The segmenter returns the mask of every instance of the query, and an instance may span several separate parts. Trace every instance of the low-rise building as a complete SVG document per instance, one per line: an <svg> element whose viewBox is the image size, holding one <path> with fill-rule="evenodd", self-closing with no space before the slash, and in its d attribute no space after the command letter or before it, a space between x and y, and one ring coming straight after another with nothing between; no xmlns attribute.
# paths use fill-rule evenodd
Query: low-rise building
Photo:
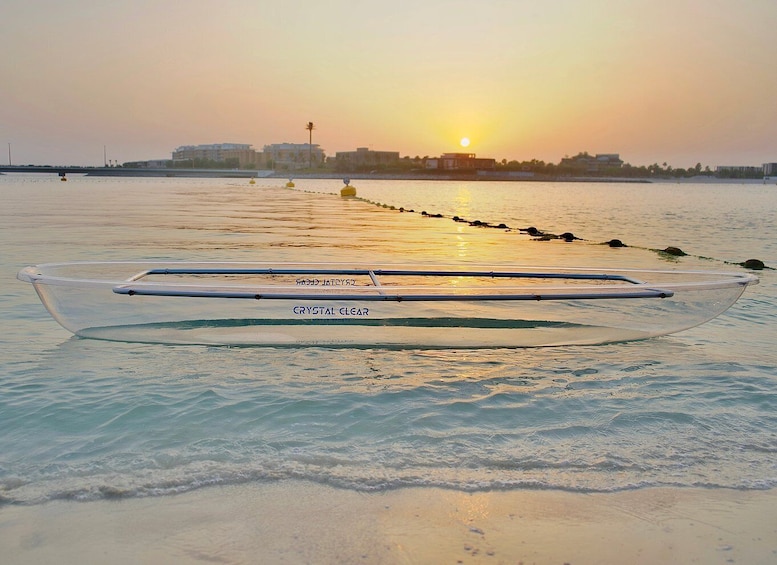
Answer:
<svg viewBox="0 0 777 565"><path fill-rule="evenodd" d="M249 144L222 143L218 144L192 145L178 147L173 153L173 161L177 164L183 164L187 161L191 161L191 166L196 166L196 164L209 161L214 162L230 162L240 167L248 167L260 165L261 159L261 154L256 152Z"/></svg>
<svg viewBox="0 0 777 565"><path fill-rule="evenodd" d="M444 153L438 158L426 159L426 169L453 170L491 170L496 168L496 160L492 158L477 158L475 153Z"/></svg>
<svg viewBox="0 0 777 565"><path fill-rule="evenodd" d="M336 152L335 158L338 165L348 168L371 167L394 164L399 161L399 151L375 151L365 147L361 147L353 151Z"/></svg>
<svg viewBox="0 0 777 565"><path fill-rule="evenodd" d="M619 154L598 154L592 156L585 152L572 157L566 157L561 160L560 165L562 167L584 170L586 172L599 172L608 169L622 167L624 162L620 159Z"/></svg>
<svg viewBox="0 0 777 565"><path fill-rule="evenodd" d="M755 178L765 174L765 167L751 166L717 166L715 172L717 176L740 178Z"/></svg>
<svg viewBox="0 0 777 565"><path fill-rule="evenodd" d="M763 175L769 177L777 176L777 163L763 163Z"/></svg>
<svg viewBox="0 0 777 565"><path fill-rule="evenodd" d="M276 170L295 170L318 166L324 162L325 158L324 150L317 144L313 144L278 143L263 146L263 150L265 161L270 167Z"/></svg>
<svg viewBox="0 0 777 565"><path fill-rule="evenodd" d="M173 165L171 159L158 159L156 160L151 160L128 162L123 163L121 167L130 168L167 168Z"/></svg>

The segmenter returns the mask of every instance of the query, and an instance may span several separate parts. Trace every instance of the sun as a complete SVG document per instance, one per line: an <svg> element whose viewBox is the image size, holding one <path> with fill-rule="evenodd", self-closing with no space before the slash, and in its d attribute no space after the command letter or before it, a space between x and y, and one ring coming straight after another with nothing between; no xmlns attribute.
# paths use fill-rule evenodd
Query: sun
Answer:
<svg viewBox="0 0 777 565"><path fill-rule="evenodd" d="M463 137L460 141L460 145L463 147L468 147L470 144L470 139L467 137Z"/></svg>

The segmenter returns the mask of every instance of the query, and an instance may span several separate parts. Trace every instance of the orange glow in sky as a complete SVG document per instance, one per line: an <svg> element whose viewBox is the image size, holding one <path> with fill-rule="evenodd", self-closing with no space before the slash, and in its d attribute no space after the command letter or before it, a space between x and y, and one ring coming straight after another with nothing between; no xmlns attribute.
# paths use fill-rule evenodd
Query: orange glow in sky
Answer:
<svg viewBox="0 0 777 565"><path fill-rule="evenodd" d="M361 147L398 152L403 156L433 156L463 148L462 137L474 140L467 150L485 158L556 161L579 152L616 153L635 166L666 162L674 166L758 165L777 160L777 73L773 72L777 43L777 1L763 0L702 2L698 0L608 1L446 0L407 1L345 0L288 3L253 0L166 2L96 2L92 0L41 2L5 0L0 21L0 142L12 144L14 163L102 165L104 156L120 161L168 158L179 145L207 143L249 143L259 150L267 143L308 142L307 121L316 123L313 139L328 155Z"/></svg>

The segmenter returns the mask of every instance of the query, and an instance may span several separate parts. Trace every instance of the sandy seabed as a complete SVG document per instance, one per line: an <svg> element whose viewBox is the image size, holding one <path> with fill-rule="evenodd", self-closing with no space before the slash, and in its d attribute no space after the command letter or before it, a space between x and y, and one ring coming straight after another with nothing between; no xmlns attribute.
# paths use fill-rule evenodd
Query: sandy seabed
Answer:
<svg viewBox="0 0 777 565"><path fill-rule="evenodd" d="M586 494L552 491L497 491L469 493L432 488L409 488L377 493L360 493L296 480L276 483L212 487L174 496L86 502L58 501L32 506L5 506L0 509L0 562L9 564L176 563L335 563L572 564L740 563L745 564L777 564L777 491L657 488L606 494Z"/></svg>

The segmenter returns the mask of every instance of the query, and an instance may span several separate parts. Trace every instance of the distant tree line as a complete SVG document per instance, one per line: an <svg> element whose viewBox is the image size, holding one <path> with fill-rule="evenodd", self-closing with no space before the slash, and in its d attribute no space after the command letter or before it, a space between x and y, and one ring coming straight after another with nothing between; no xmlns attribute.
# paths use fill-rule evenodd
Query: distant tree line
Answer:
<svg viewBox="0 0 777 565"><path fill-rule="evenodd" d="M188 168L211 169L235 169L239 168L239 160L236 158L231 158L219 161L208 159L198 159L182 159L168 162L168 168Z"/></svg>
<svg viewBox="0 0 777 565"><path fill-rule="evenodd" d="M583 177L587 176L596 177L643 178L685 178L697 176L707 176L714 177L715 173L708 166L704 167L699 163L689 168L674 168L666 163L660 164L656 163L646 166L636 166L626 163L618 167L602 167L593 169L583 163L578 164L550 163L535 159L529 161L503 160L497 163L497 170L507 172L522 171L550 177Z"/></svg>
<svg viewBox="0 0 777 565"><path fill-rule="evenodd" d="M496 172L511 173L517 172L530 173L536 176L553 178L562 177L607 177L630 178L685 178L697 176L723 176L723 172L717 175L710 167L697 163L693 168L675 168L665 162L661 164L656 163L646 166L635 166L625 162L622 166L605 166L593 167L584 161L576 162L573 158L557 163L551 163L536 159L520 161L503 159L496 162ZM338 161L333 158L327 159L327 167L342 173L413 173L420 174L427 173L431 175L441 172L437 169L427 169L426 164L430 156L405 156L396 162L383 164L355 164L344 161ZM733 175L746 175L741 172L731 172L732 178L761 178L757 175L733 177ZM580 153L577 157L588 157L588 153ZM456 173L453 171L446 171L446 174Z"/></svg>

